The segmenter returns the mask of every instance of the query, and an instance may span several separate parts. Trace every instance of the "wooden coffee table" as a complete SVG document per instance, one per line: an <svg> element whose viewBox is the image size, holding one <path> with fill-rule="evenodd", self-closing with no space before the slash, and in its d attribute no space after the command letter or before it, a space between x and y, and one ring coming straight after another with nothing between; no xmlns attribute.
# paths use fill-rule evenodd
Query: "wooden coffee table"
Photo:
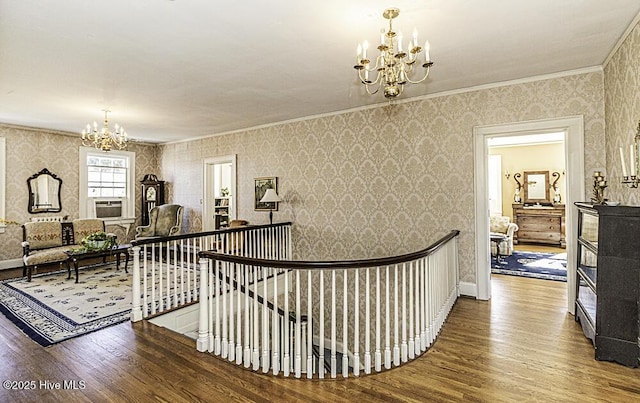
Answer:
<svg viewBox="0 0 640 403"><path fill-rule="evenodd" d="M75 282L78 283L79 273L79 267L78 262L86 259L102 257L105 259L109 256L116 256L116 270L119 270L121 257L124 254L126 259L124 268L126 273L128 273L127 269L129 258L129 254L128 249L132 246L128 244L121 244L113 248L95 251L67 251L68 259L67 258L68 279L71 279L71 270L69 262L72 262L75 270Z"/></svg>

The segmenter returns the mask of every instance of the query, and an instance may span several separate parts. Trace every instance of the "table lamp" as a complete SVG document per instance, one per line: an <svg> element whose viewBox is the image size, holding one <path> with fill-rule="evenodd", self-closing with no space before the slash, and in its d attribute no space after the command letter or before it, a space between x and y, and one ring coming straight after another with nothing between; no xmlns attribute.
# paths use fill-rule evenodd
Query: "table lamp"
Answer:
<svg viewBox="0 0 640 403"><path fill-rule="evenodd" d="M283 201L276 192L275 189L270 188L268 189L267 189L264 195L260 201L262 203L277 203ZM270 220L270 224L273 224L273 207L271 207L270 210L270 214L269 216Z"/></svg>

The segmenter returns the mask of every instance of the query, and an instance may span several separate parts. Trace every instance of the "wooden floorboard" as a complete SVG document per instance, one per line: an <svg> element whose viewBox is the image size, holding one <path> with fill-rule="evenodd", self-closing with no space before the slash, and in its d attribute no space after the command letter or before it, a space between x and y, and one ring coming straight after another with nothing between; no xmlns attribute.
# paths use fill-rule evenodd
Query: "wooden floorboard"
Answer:
<svg viewBox="0 0 640 403"><path fill-rule="evenodd" d="M0 378L4 381L36 381L36 390L0 390L0 402L92 402L107 401L212 402L244 401L259 402L347 402L434 402L443 401L494 402L532 401L555 402L623 402L640 401L640 369L632 369L613 363L595 361L593 348L572 316L566 312L566 283L499 275L494 275L492 282L493 299L488 302L465 298L459 299L435 345L424 355L400 368L358 378L317 381L286 379L245 370L216 357L195 351L195 341L146 322L125 323L45 348L41 347L24 335L4 316L0 314ZM47 381L51 384L72 381L82 382L85 387L75 390L47 390L40 384Z"/></svg>

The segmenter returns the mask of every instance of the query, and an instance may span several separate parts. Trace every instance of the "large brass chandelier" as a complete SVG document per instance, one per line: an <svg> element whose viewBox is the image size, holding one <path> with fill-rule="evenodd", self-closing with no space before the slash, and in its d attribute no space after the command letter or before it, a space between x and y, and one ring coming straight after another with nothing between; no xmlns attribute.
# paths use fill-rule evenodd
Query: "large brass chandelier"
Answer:
<svg viewBox="0 0 640 403"><path fill-rule="evenodd" d="M373 95L383 88L385 97L391 99L395 98L403 92L404 87L407 83L416 84L424 81L428 76L433 63L429 58L430 45L426 40L424 48L419 45L417 29L413 29L413 36L409 41L405 50L403 46L403 38L402 33L396 33L392 26L393 19L399 15L399 8L389 8L383 12L382 16L390 21L387 31L383 28L380 35L380 45L376 46L380 52L373 66L368 58L367 52L369 45L366 40L357 46L357 62L354 68L358 71L358 75L368 94ZM424 68L424 75L416 80L410 78L415 75L416 63ZM376 73L375 79L371 79L370 73Z"/></svg>
<svg viewBox="0 0 640 403"><path fill-rule="evenodd" d="M128 140L126 131L116 123L115 126L115 131L110 131L108 124L108 114L111 110L103 110L105 114L104 121L104 126L102 129L98 129L97 122L94 121L93 126L90 123L82 132L82 145L90 147L94 147L103 151L107 152L113 149L113 148L122 149L126 148Z"/></svg>

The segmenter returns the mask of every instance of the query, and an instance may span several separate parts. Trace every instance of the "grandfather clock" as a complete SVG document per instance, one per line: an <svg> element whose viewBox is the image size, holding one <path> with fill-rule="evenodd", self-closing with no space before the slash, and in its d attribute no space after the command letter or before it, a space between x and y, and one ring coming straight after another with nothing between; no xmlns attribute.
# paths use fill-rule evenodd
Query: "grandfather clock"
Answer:
<svg viewBox="0 0 640 403"><path fill-rule="evenodd" d="M164 191L164 185L165 181L158 180L155 174L146 174L141 182L141 224L145 226L149 224L149 213L151 209L157 205L165 204Z"/></svg>

